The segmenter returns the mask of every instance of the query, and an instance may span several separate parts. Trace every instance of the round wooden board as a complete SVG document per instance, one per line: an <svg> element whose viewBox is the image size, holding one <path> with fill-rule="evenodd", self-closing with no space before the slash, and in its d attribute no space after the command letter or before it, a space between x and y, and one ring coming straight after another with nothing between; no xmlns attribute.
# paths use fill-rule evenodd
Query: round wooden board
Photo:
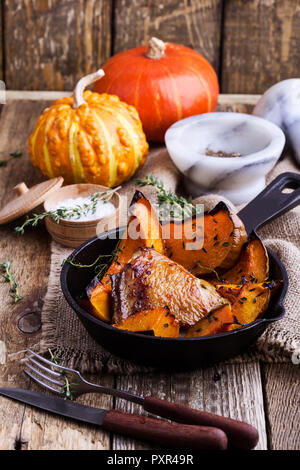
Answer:
<svg viewBox="0 0 300 470"><path fill-rule="evenodd" d="M0 225L5 224L14 220L31 211L45 201L52 192L62 186L64 179L61 177L57 177L38 184L28 189L24 183L22 183L13 189L20 195L13 199L5 206L0 211Z"/></svg>

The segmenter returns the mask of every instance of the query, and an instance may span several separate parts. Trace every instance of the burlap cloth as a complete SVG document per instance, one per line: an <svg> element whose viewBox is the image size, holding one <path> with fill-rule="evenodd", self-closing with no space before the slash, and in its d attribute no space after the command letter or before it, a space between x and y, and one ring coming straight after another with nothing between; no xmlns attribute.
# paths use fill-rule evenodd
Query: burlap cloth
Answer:
<svg viewBox="0 0 300 470"><path fill-rule="evenodd" d="M50 347L71 366L75 367L84 372L100 372L133 373L150 370L114 356L97 344L88 334L74 312L66 302L60 288L60 278L61 263L72 251L52 242L52 254L48 289L45 299L42 314L42 340L40 346L40 352L44 352ZM266 245L276 253L284 264L288 273L290 284L289 291L285 301L286 314L283 319L270 325L256 343L247 353L234 358L229 362L245 362L259 359L266 362L291 362L293 357L300 350L300 336L299 332L300 320L299 308L300 288L300 249L300 213L299 209L294 209L261 229L259 233ZM174 191L181 190L180 177L165 149L158 148L152 151L145 166L135 177L141 178L151 172L165 183L165 187ZM281 173L288 171L298 171L291 159L287 155L268 176L268 182ZM220 199L225 199L214 195L197 198L197 202L204 203L206 210L212 209ZM136 188L135 179L123 186L121 193L129 195L129 201ZM144 187L143 192L152 202L156 202L156 191L150 187Z"/></svg>

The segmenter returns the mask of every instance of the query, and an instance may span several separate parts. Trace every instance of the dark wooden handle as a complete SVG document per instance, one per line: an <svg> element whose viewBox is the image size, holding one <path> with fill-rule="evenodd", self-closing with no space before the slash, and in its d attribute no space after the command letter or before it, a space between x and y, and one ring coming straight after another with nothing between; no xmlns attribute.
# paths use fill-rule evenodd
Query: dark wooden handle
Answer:
<svg viewBox="0 0 300 470"><path fill-rule="evenodd" d="M169 402L164 400L153 397L146 397L144 403L144 409L149 412L165 418L170 419L179 423L183 423L191 425L206 426L210 426L221 429L226 433L228 440L228 444L232 447L243 449L253 449L257 444L259 437L257 429L246 423L221 416L215 414L194 409L181 404Z"/></svg>
<svg viewBox="0 0 300 470"><path fill-rule="evenodd" d="M157 444L162 447L181 449L206 450L225 450L227 447L227 439L226 435L222 430L212 427L197 426L174 423L150 418L144 416L126 413L115 410L110 410L106 415L102 424L102 428L108 431L125 435Z"/></svg>

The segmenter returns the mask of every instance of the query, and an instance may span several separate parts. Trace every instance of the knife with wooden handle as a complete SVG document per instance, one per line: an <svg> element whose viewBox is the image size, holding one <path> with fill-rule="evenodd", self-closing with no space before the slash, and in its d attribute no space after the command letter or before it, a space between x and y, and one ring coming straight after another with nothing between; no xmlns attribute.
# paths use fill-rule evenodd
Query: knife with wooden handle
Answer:
<svg viewBox="0 0 300 470"><path fill-rule="evenodd" d="M24 403L34 406L43 410L87 423L99 426L106 431L123 434L134 438L151 442L162 447L191 450L225 450L227 447L227 436L220 428L174 423L133 414L121 412L116 410L110 411L86 406L62 399L29 390L13 388L0 388L0 394Z"/></svg>
<svg viewBox="0 0 300 470"><path fill-rule="evenodd" d="M184 405L164 400L149 396L144 399L143 404L143 408L149 412L165 418L170 419L179 423L184 423L189 425L210 426L218 428L222 430L226 433L230 446L245 450L254 448L258 444L259 435L256 428L244 422L221 416L211 413L194 409Z"/></svg>

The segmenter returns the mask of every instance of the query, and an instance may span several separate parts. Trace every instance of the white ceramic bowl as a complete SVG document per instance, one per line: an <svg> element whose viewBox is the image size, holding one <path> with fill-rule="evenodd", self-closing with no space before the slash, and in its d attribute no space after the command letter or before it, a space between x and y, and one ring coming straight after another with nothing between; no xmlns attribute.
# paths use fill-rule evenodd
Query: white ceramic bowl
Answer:
<svg viewBox="0 0 300 470"><path fill-rule="evenodd" d="M168 151L174 163L185 177L185 185L188 192L193 198L206 193L212 193L224 195L235 204L242 204L254 198L265 186L265 176L273 167L281 155L285 142L285 137L281 129L276 125L261 118L241 113L225 112L215 112L190 117L177 122L168 129L165 136L165 140ZM237 157L226 157L208 156L206 153L208 149L214 152L222 151L228 154L235 153L242 154Z"/></svg>

